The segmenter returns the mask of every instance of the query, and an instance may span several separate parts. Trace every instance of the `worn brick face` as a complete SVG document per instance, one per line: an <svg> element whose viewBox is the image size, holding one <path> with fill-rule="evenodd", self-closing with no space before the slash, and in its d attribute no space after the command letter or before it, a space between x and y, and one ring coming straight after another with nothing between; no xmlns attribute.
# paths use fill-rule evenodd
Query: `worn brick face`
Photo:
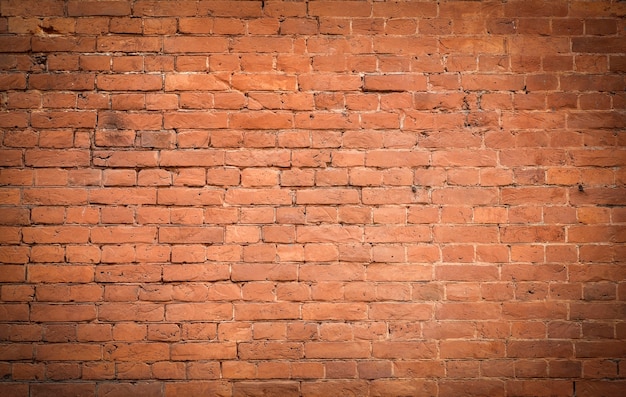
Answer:
<svg viewBox="0 0 626 397"><path fill-rule="evenodd" d="M626 2L615 0L408 0L0 0L0 396L167 396L198 395L236 396L417 395L437 396L619 396L626 391L626 133Z"/></svg>

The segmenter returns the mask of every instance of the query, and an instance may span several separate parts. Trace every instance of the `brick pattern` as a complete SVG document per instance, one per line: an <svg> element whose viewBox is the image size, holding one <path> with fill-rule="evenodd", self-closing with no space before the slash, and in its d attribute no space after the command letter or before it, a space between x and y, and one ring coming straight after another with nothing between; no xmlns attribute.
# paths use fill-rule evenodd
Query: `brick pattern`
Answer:
<svg viewBox="0 0 626 397"><path fill-rule="evenodd" d="M269 395L582 396L619 395L626 390L626 167L626 2L603 0L414 1L0 0L0 394L4 396L104 396Z"/></svg>

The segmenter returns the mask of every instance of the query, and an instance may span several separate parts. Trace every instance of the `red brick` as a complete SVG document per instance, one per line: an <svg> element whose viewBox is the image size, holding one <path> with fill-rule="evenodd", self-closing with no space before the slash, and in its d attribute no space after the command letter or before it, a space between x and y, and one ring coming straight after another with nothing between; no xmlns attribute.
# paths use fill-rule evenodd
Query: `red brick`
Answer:
<svg viewBox="0 0 626 397"><path fill-rule="evenodd" d="M143 363L125 362L121 362L117 364L117 377L122 380L133 379L150 379L150 365ZM120 382L119 389L124 390L126 385ZM115 390L117 385L115 385L108 390L109 393L115 393L111 389Z"/></svg>
<svg viewBox="0 0 626 397"><path fill-rule="evenodd" d="M96 117L95 113L87 111L68 111L64 112L58 111L50 111L48 112L36 112L31 115L31 125L36 128L91 128L95 127Z"/></svg>
<svg viewBox="0 0 626 397"><path fill-rule="evenodd" d="M213 28L214 18L179 18L179 29L181 33L201 33L207 34L212 32Z"/></svg>
<svg viewBox="0 0 626 397"><path fill-rule="evenodd" d="M432 355L436 348L435 344L432 342L372 342L372 355L376 358L385 358L389 359L393 358L412 359L423 359Z"/></svg>
<svg viewBox="0 0 626 397"><path fill-rule="evenodd" d="M229 87L228 80L228 76L209 75L197 74L169 74L165 76L165 91L176 91L185 90L200 91L204 90L211 91L224 90Z"/></svg>
<svg viewBox="0 0 626 397"><path fill-rule="evenodd" d="M230 361L223 364L225 378L241 379L250 378L254 378L256 374L256 365L247 361L236 362Z"/></svg>
<svg viewBox="0 0 626 397"><path fill-rule="evenodd" d="M117 382L115 383L105 383L99 386L99 392L112 396L138 395L153 396L160 396L162 388L161 384L157 382L128 383L122 382Z"/></svg>
<svg viewBox="0 0 626 397"><path fill-rule="evenodd" d="M276 166L281 167L285 167L291 164L291 157L289 151L280 149L276 150L264 150L257 153L248 153L240 151L226 151L225 161L226 165L249 167Z"/></svg>
<svg viewBox="0 0 626 397"><path fill-rule="evenodd" d="M28 37L22 36L4 36L0 41L0 48L4 52L21 52L30 50L30 45Z"/></svg>
<svg viewBox="0 0 626 397"><path fill-rule="evenodd" d="M165 396L172 397L183 395L226 395L231 393L232 389L231 384L225 381L215 380L217 381L197 381L175 382L168 382L164 384Z"/></svg>
<svg viewBox="0 0 626 397"><path fill-rule="evenodd" d="M466 75L462 76L462 84L464 89L473 90L507 91L514 91L522 89L524 85L524 82L521 76L511 75L498 75L494 74L488 75L486 74L482 75L475 74L471 75Z"/></svg>
<svg viewBox="0 0 626 397"><path fill-rule="evenodd" d="M36 5L26 3L16 0L12 0L3 5L3 15L15 15L24 17L29 16L63 16L63 2L58 0L46 0Z"/></svg>
<svg viewBox="0 0 626 397"><path fill-rule="evenodd" d="M163 227L159 229L158 234L159 242L164 243L211 243L222 242L224 238L224 233L222 228L214 227L208 228L187 226L189 227Z"/></svg>
<svg viewBox="0 0 626 397"><path fill-rule="evenodd" d="M85 55L79 57L80 70L91 71L105 71L110 70L111 66L111 57L102 55Z"/></svg>
<svg viewBox="0 0 626 397"><path fill-rule="evenodd" d="M374 3L372 11L374 17L403 17L401 18L418 17L422 18L435 17L437 14L437 8L435 4L418 4L398 2L391 3Z"/></svg>
<svg viewBox="0 0 626 397"><path fill-rule="evenodd" d="M158 190L157 201L159 204L170 205L212 205L221 204L224 200L222 191L218 190L198 188L183 188L173 187L171 188L161 188Z"/></svg>
<svg viewBox="0 0 626 397"><path fill-rule="evenodd" d="M380 54L392 54L404 56L413 55L423 56L437 52L437 41L432 37L422 37L418 38L409 36L399 36L395 37L391 36L381 36L373 38L373 52Z"/></svg>
<svg viewBox="0 0 626 397"><path fill-rule="evenodd" d="M544 357L567 358L571 358L573 354L573 346L571 342L561 341L542 341L538 340L528 341L520 340L509 343L507 350L507 356L512 357L524 358L533 357Z"/></svg>
<svg viewBox="0 0 626 397"><path fill-rule="evenodd" d="M294 303L268 303L264 304L260 303L243 303L241 304L235 304L235 319L240 320L259 320L282 319L290 319L299 318L299 305Z"/></svg>
<svg viewBox="0 0 626 397"><path fill-rule="evenodd" d="M148 91L161 90L163 86L162 77L159 75L147 75L98 75L96 83L98 88L109 91Z"/></svg>
<svg viewBox="0 0 626 397"><path fill-rule="evenodd" d="M64 393L71 393L78 396L86 396L95 394L96 387L95 383L42 383L40 384L36 384L31 387L31 394L35 396L43 396Z"/></svg>
<svg viewBox="0 0 626 397"><path fill-rule="evenodd" d="M229 189L226 194L225 199L227 203L238 205L261 204L291 204L291 196L289 191L281 189Z"/></svg>
<svg viewBox="0 0 626 397"><path fill-rule="evenodd" d="M181 304L170 304L166 305L166 320L171 321L185 321L202 320L204 315L209 311L215 319L224 320L232 319L232 305L228 303L183 303Z"/></svg>
<svg viewBox="0 0 626 397"><path fill-rule="evenodd" d="M370 306L369 318L377 320L398 320L402 319L413 320L425 320L431 318L432 312L432 307L430 304L414 303L372 303Z"/></svg>
<svg viewBox="0 0 626 397"><path fill-rule="evenodd" d="M26 76L22 73L4 73L0 75L0 86L3 90L22 89L26 89Z"/></svg>
<svg viewBox="0 0 626 397"><path fill-rule="evenodd" d="M128 187L124 188L109 187L107 188L89 190L89 201L93 204L147 204L156 203L156 190L149 188L142 188Z"/></svg>
<svg viewBox="0 0 626 397"><path fill-rule="evenodd" d="M238 90L245 91L295 91L296 85L296 77L288 75L262 74L237 74L232 77L232 87Z"/></svg>
<svg viewBox="0 0 626 397"><path fill-rule="evenodd" d="M94 305L63 305L41 304L36 304L31 309L31 318L35 321L57 322L74 321L91 321L96 319L96 309Z"/></svg>
<svg viewBox="0 0 626 397"><path fill-rule="evenodd" d="M442 49L445 53L478 54L500 54L504 53L505 42L500 38L469 38L453 37L451 38L442 39L440 42ZM422 26L419 30L423 30Z"/></svg>
<svg viewBox="0 0 626 397"><path fill-rule="evenodd" d="M572 39L572 52L591 53L624 53L624 49L626 48L621 41L611 37L578 37Z"/></svg>
<svg viewBox="0 0 626 397"><path fill-rule="evenodd" d="M127 322L113 325L113 339L117 341L136 341L145 340L147 333L146 326L134 323Z"/></svg>
<svg viewBox="0 0 626 397"><path fill-rule="evenodd" d="M443 358L468 359L469 358L487 358L504 357L505 353L505 345L501 342L494 342L470 341L443 341L440 347L440 353Z"/></svg>
<svg viewBox="0 0 626 397"><path fill-rule="evenodd" d="M130 5L128 3L121 1L70 1L68 4L68 16L94 16L98 15L115 16L119 16L130 15L131 9Z"/></svg>
<svg viewBox="0 0 626 397"><path fill-rule="evenodd" d="M84 90L93 90L95 83L95 76L92 74L82 74L75 73L71 74L34 74L29 77L29 87L33 89L44 90L73 90L77 91Z"/></svg>
<svg viewBox="0 0 626 397"><path fill-rule="evenodd" d="M264 342L241 343L242 351L240 355L242 359L297 359L303 357L303 349L301 343L289 342L272 342L262 341Z"/></svg>
<svg viewBox="0 0 626 397"><path fill-rule="evenodd" d="M73 37L51 36L46 37L33 37L31 43L33 51L40 52L54 52L58 51L75 52L93 52L96 47L96 39L88 37Z"/></svg>
<svg viewBox="0 0 626 397"><path fill-rule="evenodd" d="M364 85L363 87L365 91L422 91L426 90L426 77L419 75L409 75L391 74L389 75L366 75L364 79Z"/></svg>
<svg viewBox="0 0 626 397"><path fill-rule="evenodd" d="M227 126L227 115L223 113L187 112L180 112L176 113L166 113L164 116L164 128L222 128Z"/></svg>
<svg viewBox="0 0 626 397"><path fill-rule="evenodd" d="M406 395L411 393L416 390L422 390L428 394L432 394L436 393L436 386L435 382L429 380L415 379L376 379L372 381L370 388L370 392L372 396L383 396L389 393L396 395Z"/></svg>
<svg viewBox="0 0 626 397"><path fill-rule="evenodd" d="M283 112L277 112L263 111L265 112L245 113L237 113L230 115L229 127L243 129L280 129L291 128L293 125L293 120L291 115Z"/></svg>
<svg viewBox="0 0 626 397"><path fill-rule="evenodd" d="M444 395L453 395L461 393L469 396L492 395L504 395L504 382L497 380L486 379L484 380L446 380L440 384L440 392Z"/></svg>
<svg viewBox="0 0 626 397"><path fill-rule="evenodd" d="M165 37L163 43L164 53L216 53L227 52L229 43L227 38L220 37Z"/></svg>
<svg viewBox="0 0 626 397"><path fill-rule="evenodd" d="M110 226L106 227L96 227L91 230L90 237L92 242L105 243L127 243L131 242L144 243L151 243L155 241L157 233L157 229L154 227L143 227L121 226Z"/></svg>
<svg viewBox="0 0 626 397"><path fill-rule="evenodd" d="M95 285L88 284L90 285L76 285L70 286L48 285L39 287L36 294L39 301L62 302L95 302L101 300L103 293L103 289ZM47 309L46 306L42 306L44 311ZM59 310L61 314L63 314L62 310ZM59 298L60 294L64 297ZM43 310L39 310L40 314Z"/></svg>
<svg viewBox="0 0 626 397"><path fill-rule="evenodd" d="M338 75L327 73L323 74L303 74L298 76L298 86L305 91L342 91L344 90L349 91L361 89L361 80L359 76L353 75Z"/></svg>
<svg viewBox="0 0 626 397"><path fill-rule="evenodd" d="M309 358L365 358L369 357L370 343L362 341L363 342L306 342L304 348L306 357Z"/></svg>
<svg viewBox="0 0 626 397"><path fill-rule="evenodd" d="M102 359L102 349L99 345L81 344L59 343L61 344L51 344L39 346L36 351L35 356L38 360L69 360L73 361L78 360L98 360Z"/></svg>
<svg viewBox="0 0 626 397"><path fill-rule="evenodd" d="M100 306L98 312L98 319L102 321L153 321L162 321L164 317L164 310L163 305L144 303L133 304L131 303L107 303Z"/></svg>
<svg viewBox="0 0 626 397"><path fill-rule="evenodd" d="M234 342L227 342L223 343L184 343L171 345L171 359L175 361L180 360L199 360L222 359L231 359L236 357L237 351L236 353L237 348Z"/></svg>

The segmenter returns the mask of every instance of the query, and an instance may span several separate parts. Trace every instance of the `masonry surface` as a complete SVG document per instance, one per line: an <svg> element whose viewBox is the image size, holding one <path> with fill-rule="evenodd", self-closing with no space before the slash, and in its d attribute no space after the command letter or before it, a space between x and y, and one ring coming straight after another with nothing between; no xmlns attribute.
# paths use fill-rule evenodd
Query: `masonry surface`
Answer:
<svg viewBox="0 0 626 397"><path fill-rule="evenodd" d="M626 85L626 2L561 0L454 1L294 1L0 0L0 395L5 396L515 396L626 396Z"/></svg>

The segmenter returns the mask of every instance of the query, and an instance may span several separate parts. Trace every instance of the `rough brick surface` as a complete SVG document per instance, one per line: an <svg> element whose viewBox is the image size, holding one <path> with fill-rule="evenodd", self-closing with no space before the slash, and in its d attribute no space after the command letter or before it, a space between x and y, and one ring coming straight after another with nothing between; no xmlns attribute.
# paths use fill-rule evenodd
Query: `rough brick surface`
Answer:
<svg viewBox="0 0 626 397"><path fill-rule="evenodd" d="M262 396L574 396L626 396L626 17L626 2L617 0L355 1L299 0L0 0L0 395L5 396Z"/></svg>

